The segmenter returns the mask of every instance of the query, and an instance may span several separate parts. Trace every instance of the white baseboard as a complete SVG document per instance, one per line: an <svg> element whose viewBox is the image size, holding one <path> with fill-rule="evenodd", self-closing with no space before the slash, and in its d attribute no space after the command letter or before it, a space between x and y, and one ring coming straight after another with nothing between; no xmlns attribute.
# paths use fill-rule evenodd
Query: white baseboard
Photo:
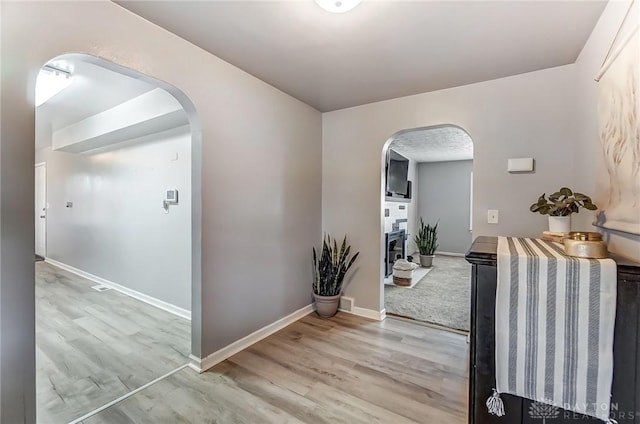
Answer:
<svg viewBox="0 0 640 424"><path fill-rule="evenodd" d="M380 321L384 320L386 316L386 310L378 311L355 306L355 299L352 297L342 296L340 302L340 306L339 311L340 311L367 318L375 320Z"/></svg>
<svg viewBox="0 0 640 424"><path fill-rule="evenodd" d="M438 255L446 256L461 257L465 257L465 254L451 252L441 251L436 251L435 254Z"/></svg>
<svg viewBox="0 0 640 424"><path fill-rule="evenodd" d="M310 304L276 321L221 349L201 359L194 356L190 355L191 362L189 366L196 371L200 373L204 372L210 368L263 339L269 336L309 314L315 310L314 305Z"/></svg>
<svg viewBox="0 0 640 424"><path fill-rule="evenodd" d="M191 311L184 309L163 301L102 278L71 266L49 258L45 258L45 262L94 282L111 288L119 292L141 301L161 309L185 319L191 320Z"/></svg>
<svg viewBox="0 0 640 424"><path fill-rule="evenodd" d="M344 311L355 315L375 320L380 321L384 320L386 316L386 309L383 309L380 311L373 310L360 307L354 307L352 311Z"/></svg>

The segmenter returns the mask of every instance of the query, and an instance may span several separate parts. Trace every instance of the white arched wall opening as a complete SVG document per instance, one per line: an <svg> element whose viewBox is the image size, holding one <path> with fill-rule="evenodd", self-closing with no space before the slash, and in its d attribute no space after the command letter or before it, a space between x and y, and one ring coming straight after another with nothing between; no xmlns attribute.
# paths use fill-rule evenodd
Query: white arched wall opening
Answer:
<svg viewBox="0 0 640 424"><path fill-rule="evenodd" d="M326 113L323 117L323 182L322 191L323 231L335 235L347 234L354 250L361 252L345 295L354 299L355 306L366 310L372 318L379 318L383 307L380 291L381 256L380 245L381 236L380 211L382 179L382 150L389 136L400 129L454 123L464 128L472 136L474 145L473 236L492 236L510 234L534 237L547 227L543 216L529 212L528 207L541 193L558 187L558 181L573 181L574 169L567 159L574 156L574 129L575 93L573 89L575 79L574 64L490 81L394 99ZM520 175L507 173L507 159L516 157L533 157L536 161L535 173ZM490 209L500 210L500 224L488 224L486 212Z"/></svg>
<svg viewBox="0 0 640 424"><path fill-rule="evenodd" d="M202 144L200 122L196 109L192 101L178 88L165 82L131 69L92 55L84 54L64 54L51 59L45 63L60 61L65 62L82 62L89 63L122 75L148 83L152 86L161 88L172 95L180 104L186 113L189 123L189 132L191 140L191 156L190 177L192 189L191 200L191 242L190 255L191 261L190 272L191 276L190 291L191 305L190 310L194 311L201 302L199 294L201 290L201 247L200 243L202 222L201 203L201 158ZM191 333L194 334L200 327L201 317L199 313L195 316L191 316ZM196 352L200 349L192 344L191 351Z"/></svg>
<svg viewBox="0 0 640 424"><path fill-rule="evenodd" d="M306 247L317 245L321 238L322 113L160 27L109 1L93 2L0 2L1 71L0 195L0 422L35 422L35 353L33 176L35 113L35 84L39 70L49 59L66 54L88 54L177 87L180 93L167 89L182 102L181 93L190 99L200 121L191 123L194 133L200 127L201 155L197 150L197 139L193 145L194 165L201 164L202 186L195 180L192 190L201 192L201 205L193 205L193 211L202 211L202 234L193 234L193 245L201 248L203 260L191 276L203 283L192 291L192 354L200 360L283 318L309 310L311 264Z"/></svg>
<svg viewBox="0 0 640 424"><path fill-rule="evenodd" d="M385 208L386 180L385 170L388 151L393 141L401 135L417 131L423 131L432 129L447 128L455 128L465 133L473 142L473 138L466 129L458 125L452 124L438 124L436 125L424 126L401 130L391 135L383 145L381 157L380 192L380 208L379 212L380 220L380 256L379 294L381 301L381 310L384 310L384 281L385 275L384 262L386 246L385 243L385 216L384 212ZM472 202L471 207L471 216L473 216L474 207ZM417 200L417 196L413 196L412 200ZM475 184L472 183L472 191L474 190ZM474 144L474 158L475 156L475 142Z"/></svg>

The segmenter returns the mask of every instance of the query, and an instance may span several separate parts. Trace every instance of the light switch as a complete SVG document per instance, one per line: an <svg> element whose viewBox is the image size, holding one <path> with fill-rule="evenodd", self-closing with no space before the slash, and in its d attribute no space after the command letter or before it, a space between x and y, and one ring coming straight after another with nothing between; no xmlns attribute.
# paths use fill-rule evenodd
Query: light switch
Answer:
<svg viewBox="0 0 640 424"><path fill-rule="evenodd" d="M487 222L490 224L498 224L499 222L499 211L497 210L488 210L487 218Z"/></svg>

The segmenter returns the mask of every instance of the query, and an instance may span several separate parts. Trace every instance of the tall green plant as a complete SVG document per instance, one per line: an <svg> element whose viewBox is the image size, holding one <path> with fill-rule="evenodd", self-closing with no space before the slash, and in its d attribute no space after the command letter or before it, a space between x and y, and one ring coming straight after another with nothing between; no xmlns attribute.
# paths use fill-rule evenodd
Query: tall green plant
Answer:
<svg viewBox="0 0 640 424"><path fill-rule="evenodd" d="M314 267L313 284L313 291L316 295L323 296L335 296L341 294L344 278L346 273L359 255L359 252L355 253L349 260L351 246L347 244L346 236L345 236L339 249L336 238L332 239L330 235L326 235L324 239L321 254L317 255L315 247L313 249L313 263Z"/></svg>
<svg viewBox="0 0 640 424"><path fill-rule="evenodd" d="M434 255L435 252L438 246L437 240L438 240L437 232L438 226L438 222L432 226L429 224L425 225L422 218L420 220L420 227L418 233L414 238L414 240L418 248L420 255Z"/></svg>

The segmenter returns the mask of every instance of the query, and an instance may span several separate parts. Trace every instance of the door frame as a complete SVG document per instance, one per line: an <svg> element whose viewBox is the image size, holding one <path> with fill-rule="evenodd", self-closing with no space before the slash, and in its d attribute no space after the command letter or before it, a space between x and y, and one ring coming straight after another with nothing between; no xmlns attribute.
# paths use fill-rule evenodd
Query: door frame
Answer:
<svg viewBox="0 0 640 424"><path fill-rule="evenodd" d="M47 162L43 161L35 164L34 166L34 170L41 167L44 168L44 201L45 207L44 236L43 234L44 240L44 248L43 253L44 253L43 257L46 258L47 252L47 214L48 210L47 205ZM37 181L35 181L34 190L36 190ZM34 219L37 215L34 207ZM37 224L35 229L36 234L37 236ZM35 225L35 219L34 222Z"/></svg>

